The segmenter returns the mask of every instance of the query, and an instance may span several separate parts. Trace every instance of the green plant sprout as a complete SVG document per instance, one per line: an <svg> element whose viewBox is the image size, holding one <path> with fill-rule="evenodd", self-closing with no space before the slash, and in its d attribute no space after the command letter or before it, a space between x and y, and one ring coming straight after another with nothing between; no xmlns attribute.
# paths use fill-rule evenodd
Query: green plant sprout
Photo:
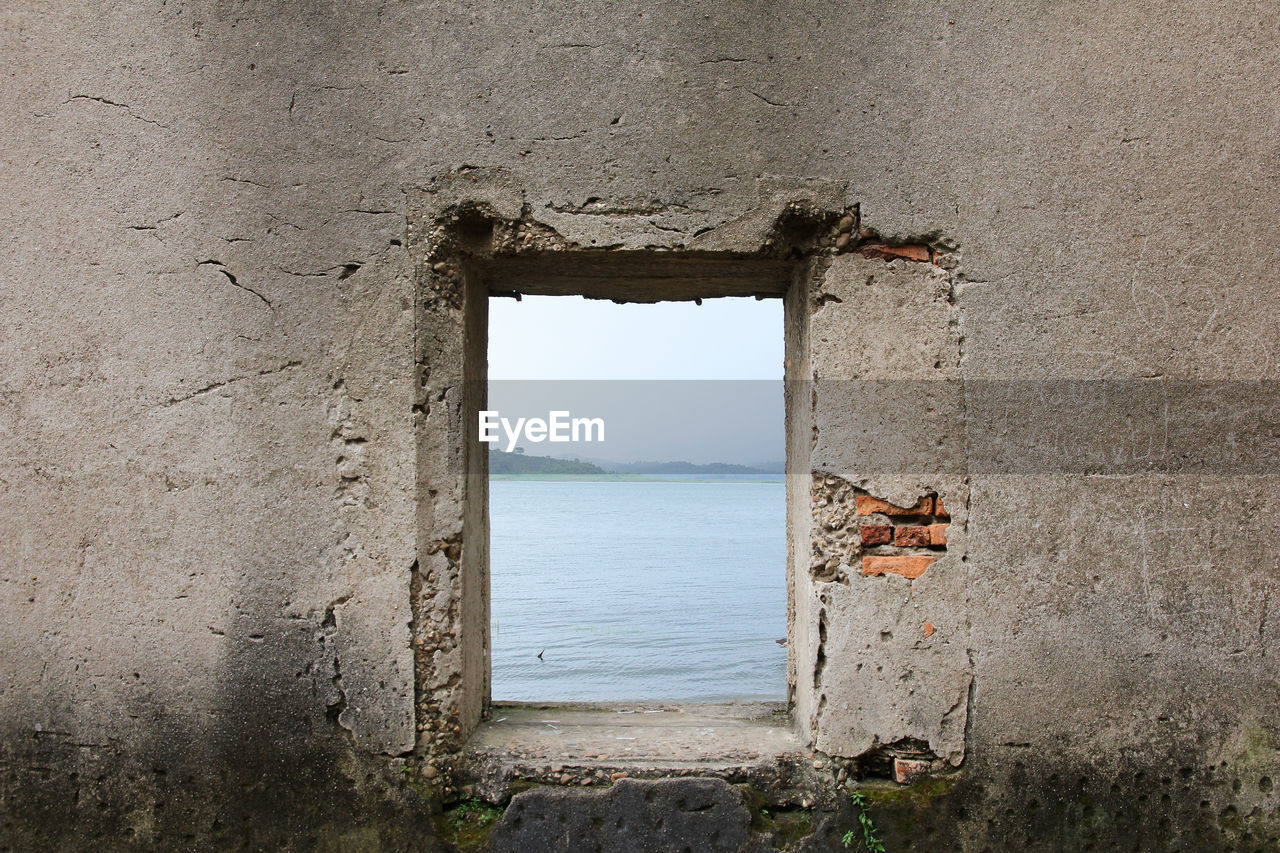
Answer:
<svg viewBox="0 0 1280 853"><path fill-rule="evenodd" d="M451 817L455 827L461 828L469 822L481 827L485 827L501 816L502 810L488 804L477 798L472 797L464 800L453 810Z"/></svg>
<svg viewBox="0 0 1280 853"><path fill-rule="evenodd" d="M861 791L854 791L851 795L851 801L858 809L858 820L862 831L864 848L871 853L885 853L885 848L878 835L878 831L868 811L869 802ZM854 830L847 830L842 837L842 843L845 848L851 847L854 841L855 835Z"/></svg>

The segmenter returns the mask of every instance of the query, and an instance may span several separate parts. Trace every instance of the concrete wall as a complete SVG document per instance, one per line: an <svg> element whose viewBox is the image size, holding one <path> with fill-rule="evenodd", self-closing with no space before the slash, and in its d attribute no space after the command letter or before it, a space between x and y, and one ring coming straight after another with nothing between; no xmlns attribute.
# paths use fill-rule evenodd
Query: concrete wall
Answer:
<svg viewBox="0 0 1280 853"><path fill-rule="evenodd" d="M855 206L883 242L925 244L949 257L946 266L845 254L831 259L806 311L804 376L835 383L813 402L813 469L859 493L902 503L936 492L952 513L947 552L919 578L853 574L793 606L797 635L817 654L820 612L828 622L823 683L797 695L804 726L826 696L823 748L839 755L909 738L961 771L943 786L879 804L888 836L902 847L942 831L961 848L1268 847L1278 844L1277 603L1280 598L1280 513L1274 469L1160 466L1150 472L969 465L972 443L944 442L906 474L858 457L859 381L1102 379L1221 382L1266 414L1277 368L1277 9L1228 4L709 3L557 4L169 2L9 3L0 20L4 56L0 295L0 495L6 536L0 537L0 847L430 845L430 798L401 784L400 763L457 710L432 706L428 682L485 666L445 635L414 645L450 599L465 509L465 448L423 428L428 418L460 419L465 342L461 303L433 284L422 231L434 212L471 199L578 247L757 250L789 201L836 213ZM875 660L919 681L862 683L854 670L868 644ZM948 437L954 411L923 407ZM895 451L919 461L920 445L902 440ZM424 305L451 320L430 328ZM934 421L903 417L921 435Z"/></svg>

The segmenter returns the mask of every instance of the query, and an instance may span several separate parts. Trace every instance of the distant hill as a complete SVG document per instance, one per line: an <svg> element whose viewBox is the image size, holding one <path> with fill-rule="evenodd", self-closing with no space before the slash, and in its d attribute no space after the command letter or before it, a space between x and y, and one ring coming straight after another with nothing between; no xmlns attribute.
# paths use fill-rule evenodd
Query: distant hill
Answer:
<svg viewBox="0 0 1280 853"><path fill-rule="evenodd" d="M713 475L740 475L784 473L784 464L780 463L757 466L748 466L730 463L714 463L698 464L681 461L666 462L606 463L606 469L613 472L633 474L690 474Z"/></svg>
<svg viewBox="0 0 1280 853"><path fill-rule="evenodd" d="M644 461L625 463L596 458L585 460L535 456L490 450L490 474L536 474L572 475L611 474L642 475L768 475L785 473L785 463L781 461L754 465L717 462L700 464L683 461Z"/></svg>
<svg viewBox="0 0 1280 853"><path fill-rule="evenodd" d="M605 475L607 471L591 463L569 460L534 456L491 450L489 460L490 475L517 474L582 475Z"/></svg>

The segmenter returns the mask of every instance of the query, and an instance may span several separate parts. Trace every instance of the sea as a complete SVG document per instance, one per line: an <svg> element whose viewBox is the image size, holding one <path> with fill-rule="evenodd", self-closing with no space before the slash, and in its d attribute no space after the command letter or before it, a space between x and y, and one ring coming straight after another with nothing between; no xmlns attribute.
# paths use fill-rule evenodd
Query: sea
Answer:
<svg viewBox="0 0 1280 853"><path fill-rule="evenodd" d="M786 636L785 484L783 475L696 477L673 476L632 479L495 479L490 482L492 694L495 701L781 700L785 698Z"/></svg>

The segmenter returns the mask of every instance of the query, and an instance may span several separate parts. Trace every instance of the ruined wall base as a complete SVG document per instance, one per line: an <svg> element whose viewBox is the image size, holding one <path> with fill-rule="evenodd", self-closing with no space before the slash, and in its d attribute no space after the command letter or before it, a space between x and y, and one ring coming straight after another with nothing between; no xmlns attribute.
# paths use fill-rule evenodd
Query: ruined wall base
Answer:
<svg viewBox="0 0 1280 853"><path fill-rule="evenodd" d="M0 851L223 850L333 851L435 851L448 849L437 840L432 819L440 810L398 760L364 757L337 738L328 743L318 740L291 750L257 750L247 741L243 748L216 749L217 755L174 748L167 757L157 750L145 761L108 747L74 744L54 734L0 743Z"/></svg>
<svg viewBox="0 0 1280 853"><path fill-rule="evenodd" d="M2 746L0 851L165 850L415 851L480 850L504 851L587 850L808 851L862 849L862 811L847 787L834 788L809 807L775 804L756 786L703 777L657 780L623 779L596 787L528 785L501 810L469 799L441 809L422 779L421 768L399 759L362 759L338 742L305 752L244 752L234 755L135 760L106 748L60 742L54 734ZM1088 764L1031 755L1015 746L951 772L900 785L888 779L861 779L857 784L869 819L888 851L1266 850L1280 850L1280 810L1273 790L1277 752L1268 742L1246 740L1245 748L1217 763L1171 756L1162 764L1142 764L1120 757ZM842 842L853 831L852 847Z"/></svg>
<svg viewBox="0 0 1280 853"><path fill-rule="evenodd" d="M601 792L560 788L536 788L515 797L480 849L496 851L575 850L837 851L865 849L862 811L887 851L961 850L965 851L1210 850L1280 850L1280 820L1273 800L1260 805L1258 784L1267 789L1269 778L1248 765L1203 767L1170 761L1166 767L1001 760L998 765L929 778L905 786L879 780L859 787L866 805L859 805L846 791L811 808L770 808L752 787L708 779L654 781L624 780Z"/></svg>

